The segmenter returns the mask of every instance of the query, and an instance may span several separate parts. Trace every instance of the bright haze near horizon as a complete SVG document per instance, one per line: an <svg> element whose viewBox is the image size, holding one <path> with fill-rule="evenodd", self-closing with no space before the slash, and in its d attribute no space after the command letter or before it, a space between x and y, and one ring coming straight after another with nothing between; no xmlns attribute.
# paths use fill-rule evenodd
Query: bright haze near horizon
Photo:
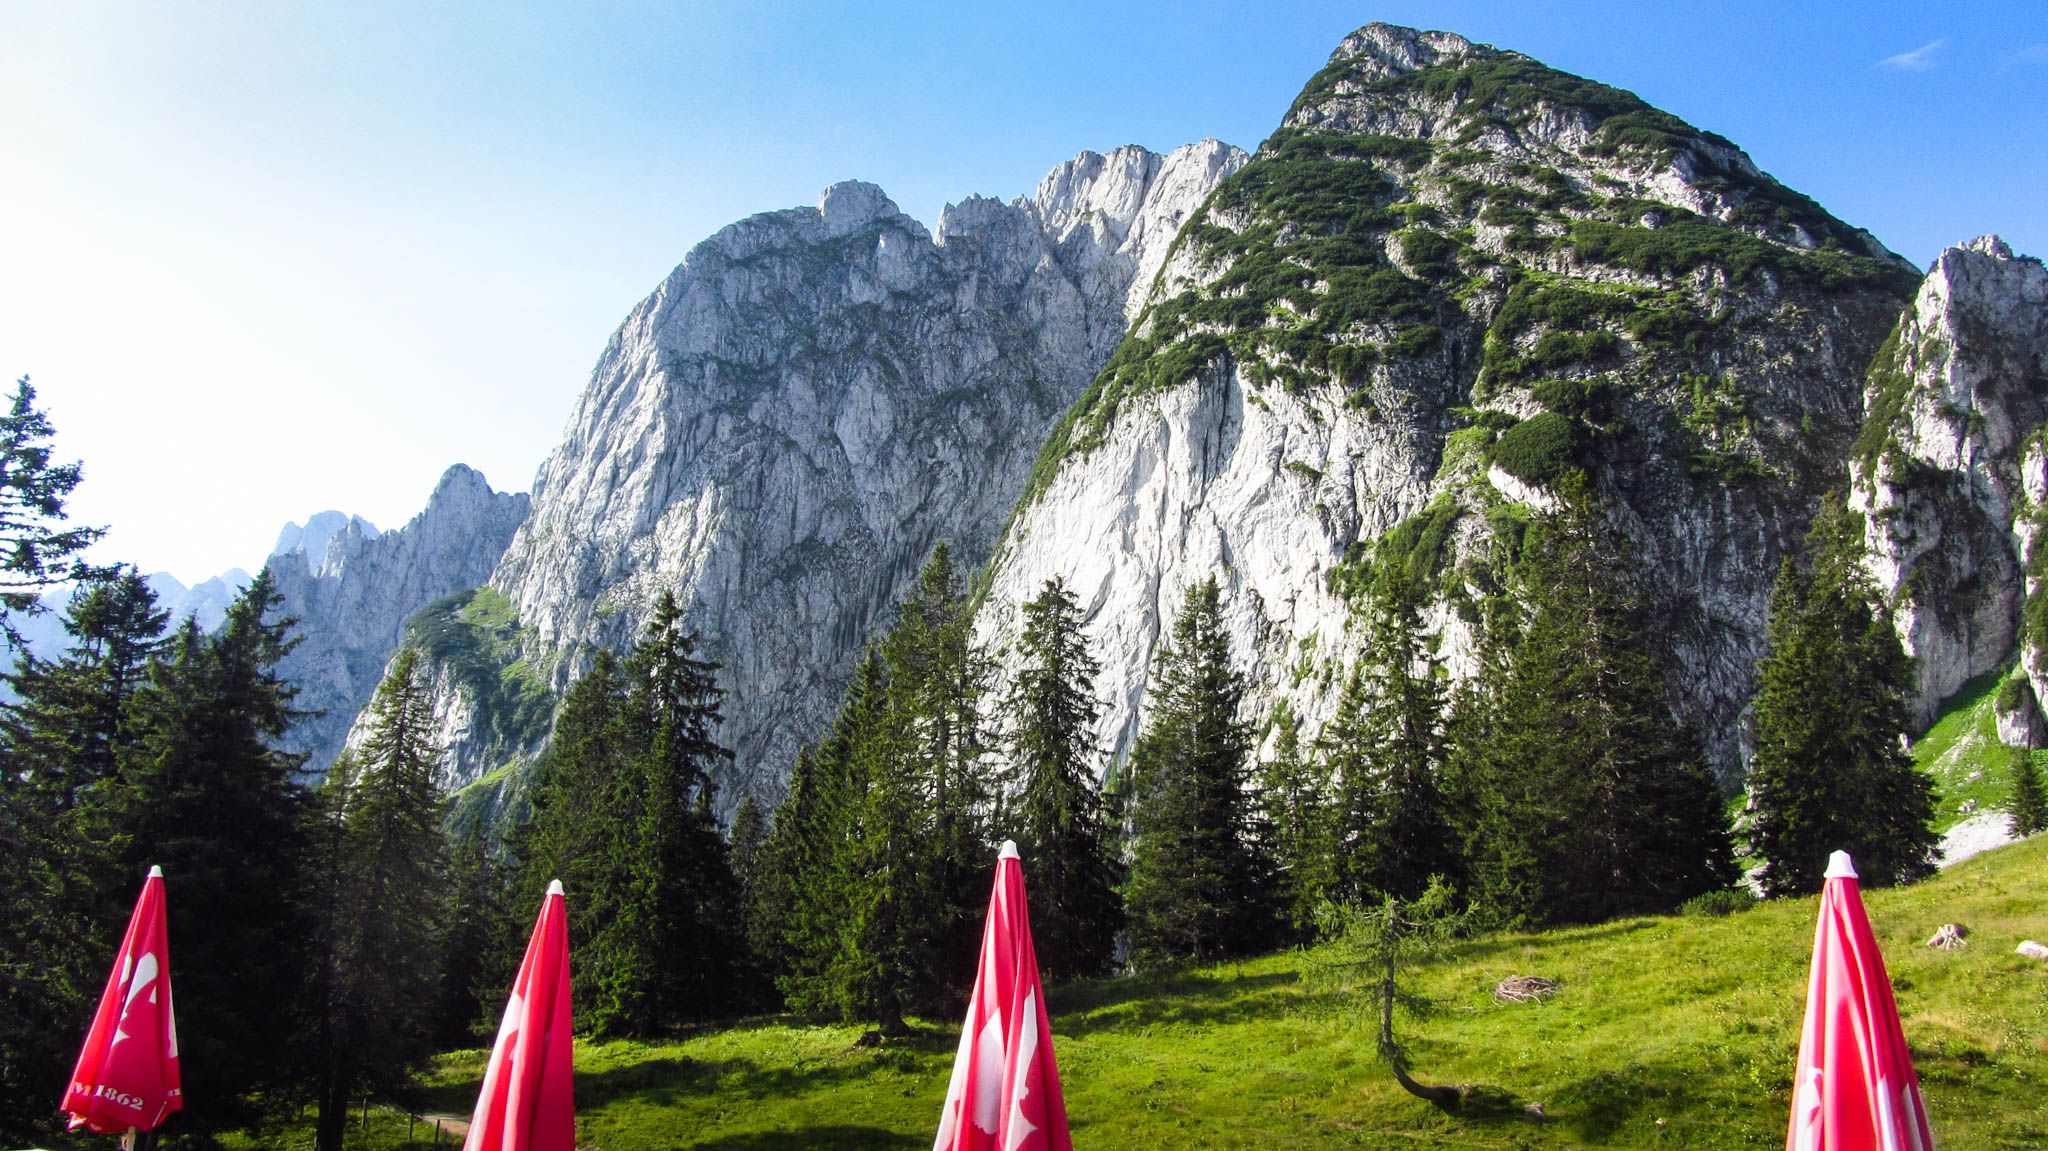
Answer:
<svg viewBox="0 0 2048 1151"><path fill-rule="evenodd" d="M2027 255L2048 251L2048 5L1306 3L849 5L799 3L561 6L538 12L493 5L13 4L0 8L0 374L30 377L56 427L58 457L85 463L71 518L111 528L94 557L196 582L232 566L258 567L283 524L334 507L394 529L420 510L440 473L457 461L479 468L498 490L527 491L612 330L700 239L750 213L813 203L824 186L847 178L874 181L926 225L965 195L1026 196L1060 160L1133 142L1161 151L1208 136L1255 148L1344 35L1372 19L1449 30L1624 89L1743 146L1763 168L1924 267L1943 246L1995 231Z"/></svg>

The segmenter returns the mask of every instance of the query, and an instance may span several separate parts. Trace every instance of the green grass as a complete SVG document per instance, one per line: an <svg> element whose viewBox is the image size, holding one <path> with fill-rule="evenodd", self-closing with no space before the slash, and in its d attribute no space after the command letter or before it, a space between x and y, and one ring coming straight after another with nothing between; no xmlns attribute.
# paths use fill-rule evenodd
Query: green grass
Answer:
<svg viewBox="0 0 2048 1151"><path fill-rule="evenodd" d="M1966 818L2001 807L2009 795L2014 769L2025 753L2005 746L1997 737L1995 703L2005 672L1993 672L1968 682L1945 706L1942 716L1912 747L1916 763L1936 779L1938 800L1935 827L1943 831ZM1962 812L1961 806L1972 800L1978 805L1972 812Z"/></svg>
<svg viewBox="0 0 2048 1151"><path fill-rule="evenodd" d="M1056 988L1049 998L1070 1116L1078 1147L1773 1148L1782 1146L1816 903L1789 899L1723 917L1662 917L1467 941L1419 969L1413 986L1435 1004L1429 1017L1400 1020L1418 1078L1486 1087L1470 1113L1450 1116L1401 1093L1380 1064L1348 972L1330 949ZM578 1044L579 1145L587 1150L926 1147L945 1088L957 1033L949 1022L925 1022L913 1038L878 1048L858 1045L859 1029L764 1018L659 1043ZM1867 894L1943 1151L2041 1147L2048 1139L2048 966L2013 955L2016 940L2048 936L2048 836L1980 855L1924 885ZM423 1109L466 1115L479 1080L482 1052L445 1056L428 1081ZM1560 979L1563 990L1546 1004L1500 1004L1489 989L1510 974ZM1921 945L1937 925L1954 920L1971 928L1969 948L1937 953ZM428 1147L402 1143L402 1117L372 1129L397 1133L377 1148ZM304 1137L287 1132L262 1145L300 1147Z"/></svg>

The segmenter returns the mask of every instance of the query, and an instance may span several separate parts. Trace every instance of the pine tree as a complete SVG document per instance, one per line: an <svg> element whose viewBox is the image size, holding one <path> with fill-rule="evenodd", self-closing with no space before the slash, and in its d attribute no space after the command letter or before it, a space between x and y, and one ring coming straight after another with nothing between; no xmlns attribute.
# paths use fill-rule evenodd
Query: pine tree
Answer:
<svg viewBox="0 0 2048 1151"><path fill-rule="evenodd" d="M1439 779L1445 768L1445 690L1422 632L1421 605L1403 566L1380 564L1371 587L1368 644L1345 689L1338 712L1324 732L1322 747L1330 773L1338 780L1337 887L1346 901L1361 907L1374 906L1388 896L1404 900L1418 898L1434 877L1451 880L1458 864Z"/></svg>
<svg viewBox="0 0 2048 1151"><path fill-rule="evenodd" d="M786 796L774 811L747 907L746 930L752 951L789 1006L798 1010L818 1011L822 973L838 948L837 923L830 914L837 896L836 857L851 798L834 745L843 735L848 710L843 706L833 733L819 750L801 749L788 774ZM879 665L866 660L861 671L879 671Z"/></svg>
<svg viewBox="0 0 2048 1151"><path fill-rule="evenodd" d="M107 922L121 923L148 866L162 865L170 891L168 931L175 944L181 1064L188 1098L209 1100L207 1107L180 1120L191 1130L244 1125L261 1104L295 1088L306 1065L306 1046L286 1044L304 1021L316 962L307 871L315 823L311 796L297 781L303 757L280 750L278 744L298 715L291 705L296 690L277 676L276 664L293 647L290 618L273 618L279 599L266 569L230 607L220 631L208 639L188 617L131 702L135 734L108 786L96 788L84 811L101 842L119 844L119 880L101 901Z"/></svg>
<svg viewBox="0 0 2048 1151"><path fill-rule="evenodd" d="M1134 952L1143 959L1205 958L1253 950L1269 940L1277 922L1270 867L1255 826L1255 797L1246 790L1251 729L1239 715L1244 689L1242 677L1232 669L1217 587L1213 577L1190 589L1170 637L1155 659L1149 722L1132 753L1134 852L1126 896Z"/></svg>
<svg viewBox="0 0 2048 1151"><path fill-rule="evenodd" d="M1483 686L1490 715L1464 730L1485 729L1489 745L1466 751L1465 787L1478 782L1486 800L1475 893L1481 906L1503 920L1593 921L1619 914L1669 909L1693 895L1725 886L1734 878L1726 816L1694 741L1672 718L1661 674L1644 635L1643 610L1632 589L1634 570L1627 556L1604 538L1590 494L1582 482L1560 484L1562 508L1531 526L1522 562L1520 591L1527 615L1511 660L1492 659L1499 681Z"/></svg>
<svg viewBox="0 0 2048 1151"><path fill-rule="evenodd" d="M1010 725L1010 752L1022 787L1011 820L1028 871L1030 910L1043 977L1056 980L1105 974L1114 962L1115 938L1124 922L1116 887L1122 878L1106 838L1101 798L1092 785L1094 750L1091 732L1100 709L1091 692L1099 665L1087 649L1078 602L1062 581L1053 578L1024 608L1017 679L1005 705Z"/></svg>
<svg viewBox="0 0 2048 1151"><path fill-rule="evenodd" d="M341 1151L349 1102L359 1092L388 1092L405 1087L434 1049L443 961L441 930L446 888L446 847L440 825L445 805L436 782L440 752L433 742L434 720L429 685L419 673L416 651L400 651L370 705L366 740L330 771L324 797L330 815L319 880L324 889L321 942L323 964L319 990L316 1145L321 1151Z"/></svg>
<svg viewBox="0 0 2048 1151"><path fill-rule="evenodd" d="M942 542L934 548L911 595L899 606L898 619L880 645L888 677L892 727L901 739L893 746L905 759L890 768L908 787L905 817L921 842L922 858L917 864L926 889L904 903L905 931L915 937L913 999L921 1006L935 1006L948 991L965 991L972 980L977 949L957 942L973 936L987 899L988 876L994 854L988 831L994 796L985 775L988 742L981 710L988 675L986 657L976 648L949 549Z"/></svg>
<svg viewBox="0 0 2048 1151"><path fill-rule="evenodd" d="M598 927L597 937L615 954L606 993L613 1014L604 1017L602 1029L640 1035L734 1010L742 966L740 897L725 844L712 813L715 771L732 757L715 739L723 693L715 683L716 664L697 658L697 635L684 630L682 609L672 593L664 593L627 663L630 765L621 778L615 811L637 811L638 818L625 827L618 867L627 887L616 916Z"/></svg>
<svg viewBox="0 0 2048 1151"><path fill-rule="evenodd" d="M1324 757L1305 754L1301 745L1300 724L1287 700L1280 700L1272 717L1274 753L1260 768L1259 784L1282 917L1293 938L1306 939L1315 933L1323 906L1335 895L1335 808L1330 795L1331 782Z"/></svg>
<svg viewBox="0 0 2048 1151"><path fill-rule="evenodd" d="M11 650L20 651L24 646L15 619L45 611L40 594L67 580L91 584L114 576L114 570L89 566L77 557L105 533L103 528L73 526L65 522L65 503L81 479L80 464L53 464L52 427L45 414L35 407L35 391L26 376L19 379L7 413L0 416L0 636Z"/></svg>
<svg viewBox="0 0 2048 1151"><path fill-rule="evenodd" d="M620 873L619 826L635 809L616 807L629 759L625 719L628 685L615 655L600 649L588 670L566 691L533 791L533 816L509 837L518 876L506 914L511 921L530 919L550 881L559 879L570 894L573 935L583 942L572 970L579 1027L590 1024L593 1013L603 1010L601 988L612 977L613 953L596 938L596 929L615 919L626 892ZM502 936L503 945L514 952L526 942L513 930ZM512 955L506 969L516 968L517 955Z"/></svg>
<svg viewBox="0 0 2048 1151"><path fill-rule="evenodd" d="M752 795L747 795L737 809L728 836L729 852L735 879L738 885L743 908L753 906L767 862L769 822L759 803Z"/></svg>
<svg viewBox="0 0 2048 1151"><path fill-rule="evenodd" d="M17 700L0 711L0 904L8 909L0 918L0 1136L47 1134L25 1117L19 1125L7 1117L40 1115L60 1092L79 1020L89 1016L103 971L97 971L121 926L101 913L100 899L127 876L108 872L105 843L92 837L77 806L114 775L116 759L135 739L126 709L160 643L165 620L146 584L127 571L112 580L82 585L64 613L69 648L53 661L23 651L10 683Z"/></svg>
<svg viewBox="0 0 2048 1151"><path fill-rule="evenodd" d="M1937 839L1932 829L1932 784L1905 752L1912 667L1863 567L1863 519L1832 493L1824 502L1808 536L1806 566L1786 562L1773 591L1768 654L1759 668L1760 688L1753 708L1758 738L1748 780L1751 812L1750 847L1763 863L1759 880L1768 896L1819 891L1827 858L1834 850L1850 851L1865 886L1904 882L1931 874Z"/></svg>
<svg viewBox="0 0 2048 1151"><path fill-rule="evenodd" d="M498 946L501 916L508 894L503 865L493 854L482 831L473 830L457 839L450 852L445 900L441 918L444 925L434 1034L439 1048L472 1046L481 1038L476 1029L488 1025L488 1013L502 996L509 977L500 978L491 957Z"/></svg>
<svg viewBox="0 0 2048 1151"><path fill-rule="evenodd" d="M2048 795L2044 795L2039 765L2033 755L2024 754L2015 757L2013 769L2014 777L2006 808L2011 817L2011 832L2016 837L2027 837L2048 829Z"/></svg>

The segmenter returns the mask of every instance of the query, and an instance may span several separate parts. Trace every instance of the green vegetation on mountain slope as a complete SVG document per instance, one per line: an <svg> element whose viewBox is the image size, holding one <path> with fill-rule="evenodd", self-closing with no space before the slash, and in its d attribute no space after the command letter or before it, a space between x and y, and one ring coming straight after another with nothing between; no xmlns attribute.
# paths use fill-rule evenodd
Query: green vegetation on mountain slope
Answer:
<svg viewBox="0 0 2048 1151"><path fill-rule="evenodd" d="M1479 403L1558 380L1597 380L1673 413L1672 435L1698 477L1751 481L1791 445L1763 442L1774 420L1700 421L1700 393L1739 416L1773 327L1813 347L1812 328L1851 326L1866 359L1914 285L1912 269L1872 253L1869 239L1737 157L1733 144L1648 106L1633 94L1551 69L1526 57L1479 49L1406 74L1377 78L1368 60L1337 60L1308 83L1287 119L1250 163L1221 184L1184 228L1147 308L1107 366L1048 437L1023 501L1041 494L1067 456L1097 447L1131 401L1185 383L1227 354L1253 386L1338 387L1351 407L1370 407L1413 385L1398 368L1422 360L1459 395L1407 397L1424 413L1446 401ZM1660 170L1720 207L1708 215L1652 194ZM1356 134L1346 124L1416 123L1415 135ZM1583 138L1556 126L1573 120L1591 126Z"/></svg>

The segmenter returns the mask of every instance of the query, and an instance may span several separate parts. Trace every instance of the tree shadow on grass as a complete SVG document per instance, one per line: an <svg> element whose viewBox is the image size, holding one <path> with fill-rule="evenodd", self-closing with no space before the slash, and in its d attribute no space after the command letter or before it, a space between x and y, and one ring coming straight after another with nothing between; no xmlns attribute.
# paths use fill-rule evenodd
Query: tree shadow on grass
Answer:
<svg viewBox="0 0 2048 1151"><path fill-rule="evenodd" d="M1538 944L1538 937L1494 934L1453 943L1445 948L1438 962L1465 963L1480 961L1508 954L1520 954L1524 948ZM1589 926L1565 926L1552 929L1541 936L1541 945L1547 946L1560 942L1576 943L1617 938L1660 926L1660 920L1638 917Z"/></svg>
<svg viewBox="0 0 2048 1151"><path fill-rule="evenodd" d="M1132 979L1100 980L1062 986L1048 992L1048 1005L1058 1033L1079 1036L1102 1030L1170 1024L1213 1026L1239 1023L1284 1013L1300 979L1299 972L1290 970L1252 974L1177 972Z"/></svg>
<svg viewBox="0 0 2048 1151"><path fill-rule="evenodd" d="M881 1128L846 1125L820 1125L780 1131L729 1135L681 1145L691 1151L796 1151L800 1149L848 1149L922 1147L925 1143L919 1138Z"/></svg>
<svg viewBox="0 0 2048 1151"><path fill-rule="evenodd" d="M1684 1068L1631 1063L1621 1068L1593 1072L1567 1085L1553 1097L1554 1112L1551 1119L1571 1127L1580 1137L1599 1143L1606 1140L1641 1113L1660 1114L1682 1109L1692 1071Z"/></svg>

